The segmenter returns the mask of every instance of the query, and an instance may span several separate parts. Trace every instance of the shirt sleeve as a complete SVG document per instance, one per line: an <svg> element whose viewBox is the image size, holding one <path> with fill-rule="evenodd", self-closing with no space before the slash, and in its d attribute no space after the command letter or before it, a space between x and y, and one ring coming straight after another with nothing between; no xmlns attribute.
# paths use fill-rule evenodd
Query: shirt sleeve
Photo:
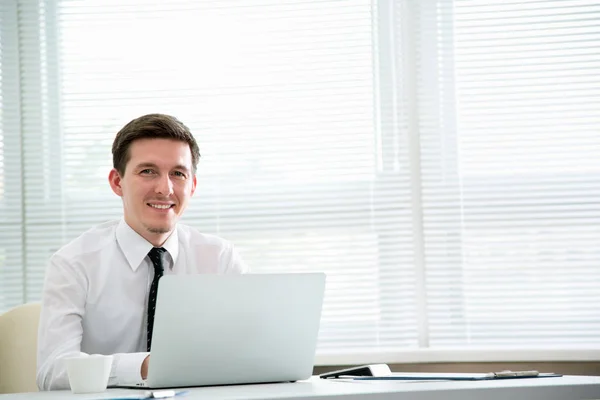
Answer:
<svg viewBox="0 0 600 400"><path fill-rule="evenodd" d="M42 390L62 389L69 387L66 367L61 359L72 356L80 355L80 347L82 335L82 319L85 305L87 281L83 273L58 256L54 254L47 268L42 298L38 335L37 364L37 385Z"/></svg>
<svg viewBox="0 0 600 400"><path fill-rule="evenodd" d="M228 242L227 253L228 262L227 264L226 273L239 274L249 273L250 269L246 263L245 263L236 249L234 245Z"/></svg>
<svg viewBox="0 0 600 400"><path fill-rule="evenodd" d="M57 255L53 255L47 268L42 296L42 300L38 334L37 365L36 381L40 390L49 390L70 389L64 358L86 355L80 351L83 332L82 323L85 310L88 282L83 270ZM139 382L141 378L141 366L143 361L149 353L133 353L129 354L114 354L113 362L109 381L109 385Z"/></svg>
<svg viewBox="0 0 600 400"><path fill-rule="evenodd" d="M144 360L151 353L140 352L138 353L122 353L113 355L113 362L108 385L129 384L139 383L142 380L141 375L141 366Z"/></svg>

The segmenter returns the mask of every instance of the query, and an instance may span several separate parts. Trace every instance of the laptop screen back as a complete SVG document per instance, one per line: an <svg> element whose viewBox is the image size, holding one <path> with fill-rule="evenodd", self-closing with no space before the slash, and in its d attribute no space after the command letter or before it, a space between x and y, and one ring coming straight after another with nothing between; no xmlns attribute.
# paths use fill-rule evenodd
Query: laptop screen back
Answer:
<svg viewBox="0 0 600 400"><path fill-rule="evenodd" d="M325 286L325 275L320 273L284 274L206 275L167 275L161 278L159 285L148 380L148 387L171 387L290 381L306 379L312 375Z"/></svg>

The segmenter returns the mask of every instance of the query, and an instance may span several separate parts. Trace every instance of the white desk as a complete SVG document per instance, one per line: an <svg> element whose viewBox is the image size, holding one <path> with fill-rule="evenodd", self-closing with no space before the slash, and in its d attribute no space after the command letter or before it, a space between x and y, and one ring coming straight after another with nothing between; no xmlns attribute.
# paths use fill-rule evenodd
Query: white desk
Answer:
<svg viewBox="0 0 600 400"><path fill-rule="evenodd" d="M566 376L555 378L522 379L497 381L438 382L356 381L351 382L322 380L314 377L309 380L290 383L192 388L186 396L175 398L183 400L291 399L316 400L354 400L359 399L382 400L402 399L421 400L534 400L557 400L600 399L600 377ZM103 398L116 397L120 394L131 394L137 392L132 390L112 389L102 394L75 395L65 391L17 394L0 396L1 399L26 399L35 400L68 399L86 400Z"/></svg>

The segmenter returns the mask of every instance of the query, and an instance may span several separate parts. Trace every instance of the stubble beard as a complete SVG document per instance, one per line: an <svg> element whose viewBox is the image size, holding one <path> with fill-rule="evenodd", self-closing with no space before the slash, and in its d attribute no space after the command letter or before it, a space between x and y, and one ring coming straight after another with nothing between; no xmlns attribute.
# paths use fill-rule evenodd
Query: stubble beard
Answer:
<svg viewBox="0 0 600 400"><path fill-rule="evenodd" d="M170 232L171 231L170 229L160 228L155 228L149 227L147 228L150 233L157 234L165 234Z"/></svg>

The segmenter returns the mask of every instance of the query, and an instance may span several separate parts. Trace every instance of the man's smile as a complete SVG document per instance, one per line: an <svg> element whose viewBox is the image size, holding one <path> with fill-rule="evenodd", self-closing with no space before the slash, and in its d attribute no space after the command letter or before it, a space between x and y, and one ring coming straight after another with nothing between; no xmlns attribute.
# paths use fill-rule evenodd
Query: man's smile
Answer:
<svg viewBox="0 0 600 400"><path fill-rule="evenodd" d="M152 208L159 210L167 210L175 206L175 204L169 204L151 203L145 203Z"/></svg>

